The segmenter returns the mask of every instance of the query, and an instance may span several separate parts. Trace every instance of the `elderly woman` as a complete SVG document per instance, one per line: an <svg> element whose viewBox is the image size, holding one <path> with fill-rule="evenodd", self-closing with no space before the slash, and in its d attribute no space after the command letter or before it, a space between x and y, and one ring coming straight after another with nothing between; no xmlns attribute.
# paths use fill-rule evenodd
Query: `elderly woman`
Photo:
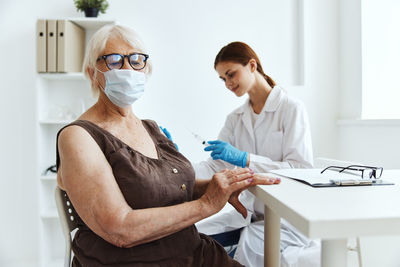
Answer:
<svg viewBox="0 0 400 267"><path fill-rule="evenodd" d="M152 70L143 46L134 32L130 29L122 26L108 25L96 32L88 44L84 62L84 69L91 82L92 89L98 96L98 101L74 122L61 129L57 138L57 150L58 184L67 194L79 216L79 229L75 235L72 247L75 256L73 260L73 266L242 266L227 255L222 247L208 237L197 232L194 223L219 211L228 201L245 217L247 212L238 199L240 192L252 185L280 183L278 179L257 175L250 169L224 170L215 174L210 181L196 181L194 175L194 171L189 161L177 151L173 143L166 138L154 121L138 119L132 111L131 105L143 94L146 77Z"/></svg>

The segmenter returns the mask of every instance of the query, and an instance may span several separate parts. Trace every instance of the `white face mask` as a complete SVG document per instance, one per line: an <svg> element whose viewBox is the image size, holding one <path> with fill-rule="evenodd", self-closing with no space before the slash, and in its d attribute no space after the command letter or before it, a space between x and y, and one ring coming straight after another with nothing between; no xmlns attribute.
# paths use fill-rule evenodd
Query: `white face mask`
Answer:
<svg viewBox="0 0 400 267"><path fill-rule="evenodd" d="M131 105L137 100L144 94L145 76L143 72L125 69L113 69L103 73L105 78L106 84L104 90L105 93L112 103L122 108L125 108Z"/></svg>

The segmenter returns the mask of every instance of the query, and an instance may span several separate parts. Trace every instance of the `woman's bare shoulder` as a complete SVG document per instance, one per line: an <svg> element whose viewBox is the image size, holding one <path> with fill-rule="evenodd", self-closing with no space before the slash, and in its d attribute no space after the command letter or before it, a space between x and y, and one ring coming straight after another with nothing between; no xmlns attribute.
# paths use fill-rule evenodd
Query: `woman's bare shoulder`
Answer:
<svg viewBox="0 0 400 267"><path fill-rule="evenodd" d="M63 151L76 150L80 150L83 148L89 148L96 145L95 141L88 131L82 127L78 125L70 125L62 130L59 134L58 139L58 147L61 154Z"/></svg>
<svg viewBox="0 0 400 267"><path fill-rule="evenodd" d="M70 183L73 182L81 183L85 177L85 179L91 179L99 174L98 171L103 171L107 162L101 150L93 138L84 128L77 125L70 125L62 130L59 136L58 143L58 148L60 159L58 177L58 182L61 188L65 187L66 178Z"/></svg>
<svg viewBox="0 0 400 267"><path fill-rule="evenodd" d="M84 138L84 137L87 133L87 131L82 127L78 125L70 125L62 129L62 130L59 135L59 141L64 140L68 140L76 138Z"/></svg>

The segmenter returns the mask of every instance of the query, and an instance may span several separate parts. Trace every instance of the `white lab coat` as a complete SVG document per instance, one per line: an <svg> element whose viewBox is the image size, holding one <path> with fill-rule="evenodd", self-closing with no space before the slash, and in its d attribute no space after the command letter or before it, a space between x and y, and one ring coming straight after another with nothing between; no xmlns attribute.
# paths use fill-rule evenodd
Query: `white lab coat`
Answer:
<svg viewBox="0 0 400 267"><path fill-rule="evenodd" d="M250 162L249 167L257 173L267 172L272 169L291 168L311 168L313 160L312 147L308 118L304 105L299 101L288 96L285 90L276 85L270 93L264 106L253 127L251 117L252 108L248 100L241 106L228 115L224 126L217 139L230 143L237 148L250 154ZM208 234L214 234L244 227L234 258L247 267L255 267L262 266L263 258L264 229L263 221L251 222L250 217L263 216L265 206L246 190L240 196L240 200L248 210L249 216L245 219L229 204L220 212L196 224L199 231ZM300 267L306 266L311 267L319 266L319 246L313 241L307 239L284 220L282 220L281 233L281 266ZM232 169L234 166L222 160L214 160L210 159L193 165L198 178L210 178L214 173L226 168Z"/></svg>

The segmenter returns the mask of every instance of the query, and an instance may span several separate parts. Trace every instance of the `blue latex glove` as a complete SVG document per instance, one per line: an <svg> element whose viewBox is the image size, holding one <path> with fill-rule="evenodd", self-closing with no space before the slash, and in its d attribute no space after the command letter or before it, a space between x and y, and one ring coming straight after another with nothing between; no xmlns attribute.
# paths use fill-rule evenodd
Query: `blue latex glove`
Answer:
<svg viewBox="0 0 400 267"><path fill-rule="evenodd" d="M178 151L179 151L179 149L176 143L173 142L171 135L167 129L162 127L163 126L159 126L160 128L169 140L174 143L175 146Z"/></svg>
<svg viewBox="0 0 400 267"><path fill-rule="evenodd" d="M211 156L214 160L220 159L230 163L232 164L243 168L246 167L247 161L247 157L248 153L246 152L241 151L230 144L229 143L218 140L214 141L209 141L207 142L211 145L203 149L206 151L212 151Z"/></svg>

